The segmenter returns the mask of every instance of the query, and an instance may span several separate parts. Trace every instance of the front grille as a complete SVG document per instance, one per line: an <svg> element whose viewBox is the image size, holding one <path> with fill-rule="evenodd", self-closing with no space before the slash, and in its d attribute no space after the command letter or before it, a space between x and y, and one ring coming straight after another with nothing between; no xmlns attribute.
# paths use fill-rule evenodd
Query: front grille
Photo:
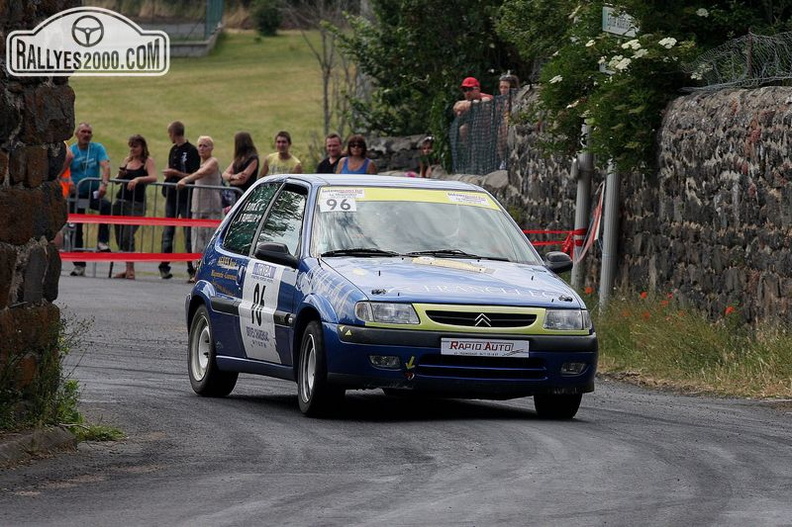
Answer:
<svg viewBox="0 0 792 527"><path fill-rule="evenodd" d="M417 367L417 374L421 376L451 378L486 380L490 379L497 380L537 380L546 378L546 370L543 359L537 358L491 357L456 356L433 354L429 354L422 357Z"/></svg>
<svg viewBox="0 0 792 527"><path fill-rule="evenodd" d="M447 325L470 327L512 328L529 326L533 324L537 318L535 314L521 313L466 312L442 310L427 310L426 315L434 322Z"/></svg>

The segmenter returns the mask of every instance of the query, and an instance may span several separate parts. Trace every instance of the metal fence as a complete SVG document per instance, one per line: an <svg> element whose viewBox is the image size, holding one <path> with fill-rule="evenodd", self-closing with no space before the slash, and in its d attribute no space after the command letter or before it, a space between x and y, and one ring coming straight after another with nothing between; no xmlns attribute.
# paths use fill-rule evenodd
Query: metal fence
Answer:
<svg viewBox="0 0 792 527"><path fill-rule="evenodd" d="M134 235L135 253L161 253L163 229L170 226L176 226L173 241L173 254L185 253L187 245L184 240L191 228L215 228L213 227L189 227L184 220L166 218L166 200L162 189L177 187L175 183L158 182L146 184L145 214L140 221L132 221L126 224L140 225ZM113 210L118 210L117 195L121 185L129 181L111 179L104 197L105 203L88 197L98 185L100 178L85 178L77 184L76 194L68 198L69 213L82 212L111 215ZM63 230L62 251L70 253L90 253L99 251L99 230L102 223L98 222L68 222ZM222 193L231 193L238 198L242 193L239 188L224 186L199 186L200 190ZM110 234L110 252L119 252L119 241L115 235L125 231L114 232L117 224L109 226ZM190 203L195 186L190 184L184 189L177 189L177 193L186 192ZM82 244L77 243L77 229L82 230ZM203 247L192 247L192 252L199 253L203 251ZM221 219L222 214L218 214L217 219ZM199 220L191 222L199 225ZM124 260L120 256L117 260Z"/></svg>
<svg viewBox="0 0 792 527"><path fill-rule="evenodd" d="M483 175L499 169L508 169L508 157L507 138L509 117L512 109L514 93L503 96L499 95L490 100L471 104L470 109L455 118L450 127L449 136L452 158L452 168L454 173Z"/></svg>
<svg viewBox="0 0 792 527"><path fill-rule="evenodd" d="M712 90L727 87L739 87L748 88L792 78L792 31L769 36L758 35L752 33L732 40L706 52L684 68L692 77L700 82L701 86L687 88L690 90Z"/></svg>

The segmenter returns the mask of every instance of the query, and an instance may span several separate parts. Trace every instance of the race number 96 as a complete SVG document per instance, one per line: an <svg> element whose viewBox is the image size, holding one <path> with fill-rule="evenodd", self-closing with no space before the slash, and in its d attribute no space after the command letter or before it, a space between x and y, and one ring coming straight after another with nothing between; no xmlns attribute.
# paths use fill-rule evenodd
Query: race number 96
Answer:
<svg viewBox="0 0 792 527"><path fill-rule="evenodd" d="M345 198L327 197L321 199L319 203L320 205L320 212L334 212L338 211L345 212L352 212L356 211L356 200L353 198Z"/></svg>

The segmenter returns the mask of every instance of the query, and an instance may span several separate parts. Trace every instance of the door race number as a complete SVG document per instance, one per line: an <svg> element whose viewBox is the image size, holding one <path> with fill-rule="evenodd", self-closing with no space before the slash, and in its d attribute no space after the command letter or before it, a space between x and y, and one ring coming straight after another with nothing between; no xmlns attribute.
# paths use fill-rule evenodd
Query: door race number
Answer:
<svg viewBox="0 0 792 527"><path fill-rule="evenodd" d="M262 313L265 307L264 294L267 285L262 285L257 283L254 290L251 311L252 323L258 326L262 326Z"/></svg>

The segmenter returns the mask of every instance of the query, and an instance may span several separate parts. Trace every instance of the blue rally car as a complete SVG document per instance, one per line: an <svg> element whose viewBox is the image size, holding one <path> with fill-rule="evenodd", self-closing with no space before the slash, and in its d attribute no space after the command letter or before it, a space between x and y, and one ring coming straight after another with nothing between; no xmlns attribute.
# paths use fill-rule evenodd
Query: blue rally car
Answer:
<svg viewBox="0 0 792 527"><path fill-rule="evenodd" d="M536 411L541 417L567 419L576 415L583 393L593 391L598 355L597 339L586 307L577 293L555 274L572 269L571 259L565 253L549 252L543 260L502 206L483 188L462 182L378 176L310 175L278 175L261 179L245 193L214 234L199 265L196 284L186 299L186 317L189 330L189 378L195 392L204 396L227 396L233 389L240 371L296 381L300 411L309 416L325 415L341 405L346 390L381 388L388 394L422 394L445 397L499 399L533 396Z"/></svg>

